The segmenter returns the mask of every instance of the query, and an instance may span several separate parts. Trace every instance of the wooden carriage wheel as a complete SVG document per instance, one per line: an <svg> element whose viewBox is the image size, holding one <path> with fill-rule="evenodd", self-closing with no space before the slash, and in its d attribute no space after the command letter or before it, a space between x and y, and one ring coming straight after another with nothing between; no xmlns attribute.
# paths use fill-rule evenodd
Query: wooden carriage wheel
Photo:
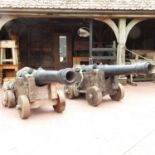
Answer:
<svg viewBox="0 0 155 155"><path fill-rule="evenodd" d="M14 92L11 90L7 90L7 101L8 103L7 104L8 108L12 108L16 106L16 101Z"/></svg>
<svg viewBox="0 0 155 155"><path fill-rule="evenodd" d="M65 96L63 92L61 91L57 91L57 96L58 96L56 101L56 105L53 106L55 112L60 113L62 113L65 109L66 104L65 103Z"/></svg>
<svg viewBox="0 0 155 155"><path fill-rule="evenodd" d="M118 85L118 89L115 94L111 95L110 94L111 99L115 101L119 101L123 98L124 98L125 91L123 86L121 86L123 85L119 83Z"/></svg>
<svg viewBox="0 0 155 155"><path fill-rule="evenodd" d="M98 106L102 101L102 93L100 89L98 87L94 86L89 88L86 90L86 99L90 105L94 106Z"/></svg>
<svg viewBox="0 0 155 155"><path fill-rule="evenodd" d="M6 90L3 92L3 96L2 105L9 108L15 107L16 105L15 95L13 91L11 90Z"/></svg>
<svg viewBox="0 0 155 155"><path fill-rule="evenodd" d="M3 91L2 106L3 105L5 107L9 106L8 105L8 91Z"/></svg>
<svg viewBox="0 0 155 155"><path fill-rule="evenodd" d="M17 101L19 108L19 113L21 118L24 119L28 118L29 117L31 112L30 109L31 109L29 100L27 96L25 95L21 95L18 97L18 101Z"/></svg>

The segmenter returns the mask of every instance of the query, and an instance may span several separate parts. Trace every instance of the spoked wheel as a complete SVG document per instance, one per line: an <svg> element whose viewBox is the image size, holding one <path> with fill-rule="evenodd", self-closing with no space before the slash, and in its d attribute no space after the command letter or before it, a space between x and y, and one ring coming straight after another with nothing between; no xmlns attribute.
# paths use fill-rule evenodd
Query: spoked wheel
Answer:
<svg viewBox="0 0 155 155"><path fill-rule="evenodd" d="M63 92L62 91L58 91L57 93L58 97L56 101L57 102L56 105L53 106L55 112L60 113L62 113L65 109L65 104L66 106L65 101L65 96Z"/></svg>
<svg viewBox="0 0 155 155"><path fill-rule="evenodd" d="M3 91L3 95L2 104L5 108L6 107L8 106L8 91Z"/></svg>
<svg viewBox="0 0 155 155"><path fill-rule="evenodd" d="M100 89L98 87L94 86L89 88L86 90L86 99L90 105L94 106L98 106L102 101L102 93Z"/></svg>
<svg viewBox="0 0 155 155"><path fill-rule="evenodd" d="M115 101L119 101L123 98L125 93L124 88L122 85L122 84L119 83L118 85L118 89L114 95L110 95L111 99Z"/></svg>
<svg viewBox="0 0 155 155"><path fill-rule="evenodd" d="M79 94L78 89L76 85L68 85L64 87L65 96L70 99L74 99L72 98L79 96Z"/></svg>
<svg viewBox="0 0 155 155"><path fill-rule="evenodd" d="M28 97L25 95L20 95L18 98L19 113L21 118L24 119L28 118L30 115L31 110L30 112L30 110L31 106L30 108L30 103Z"/></svg>
<svg viewBox="0 0 155 155"><path fill-rule="evenodd" d="M15 95L13 91L11 90L7 90L7 101L8 103L7 104L8 108L12 108L16 106Z"/></svg>

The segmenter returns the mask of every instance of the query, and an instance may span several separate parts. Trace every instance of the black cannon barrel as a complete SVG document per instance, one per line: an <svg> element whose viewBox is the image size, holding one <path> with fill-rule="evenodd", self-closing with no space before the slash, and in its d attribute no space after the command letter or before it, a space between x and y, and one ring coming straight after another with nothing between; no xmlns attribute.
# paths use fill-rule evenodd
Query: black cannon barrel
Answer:
<svg viewBox="0 0 155 155"><path fill-rule="evenodd" d="M127 75L135 73L139 74L143 73L144 74L148 74L152 72L153 66L154 65L152 65L148 62L143 62L145 63L140 63L128 65L102 65L104 64L97 65L93 64L95 65L85 65L81 66L82 71L90 71L94 69L98 69L104 71L106 76L121 75Z"/></svg>
<svg viewBox="0 0 155 155"><path fill-rule="evenodd" d="M20 77L34 76L35 80L37 86L40 86L52 83L52 82L56 82L64 84L70 84L74 83L77 79L77 74L73 69L69 68L58 70L45 70L41 68L37 69L38 70L29 67L25 67L23 68L17 72L16 76L17 78Z"/></svg>
<svg viewBox="0 0 155 155"><path fill-rule="evenodd" d="M106 73L104 74L108 76L115 75L123 75L136 74L134 73L139 74L148 74L152 72L153 66L148 62L143 62L145 63L140 63L128 65L99 65L98 64L97 69L102 70Z"/></svg>
<svg viewBox="0 0 155 155"><path fill-rule="evenodd" d="M39 69L35 71L34 75L36 83L36 85L43 85L50 84L52 82L56 82L64 84L71 84L75 82L76 80L76 73L73 69L69 68L65 68L67 69L58 70L60 71L54 70L49 70Z"/></svg>

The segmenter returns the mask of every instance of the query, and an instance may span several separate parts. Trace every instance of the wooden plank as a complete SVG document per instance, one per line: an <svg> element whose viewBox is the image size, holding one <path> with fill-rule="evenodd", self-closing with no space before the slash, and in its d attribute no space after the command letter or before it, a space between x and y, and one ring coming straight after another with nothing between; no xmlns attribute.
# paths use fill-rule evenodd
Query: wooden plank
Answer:
<svg viewBox="0 0 155 155"><path fill-rule="evenodd" d="M50 87L51 91L51 95L50 95L52 100L57 99L58 98L57 93L57 84L55 83L51 83Z"/></svg>
<svg viewBox="0 0 155 155"><path fill-rule="evenodd" d="M4 40L0 41L0 47L3 48L15 48L16 46L16 44L14 40Z"/></svg>
<svg viewBox="0 0 155 155"><path fill-rule="evenodd" d="M12 69L16 71L18 70L18 65L4 65L0 67L2 67L2 71L3 70L9 69L7 70Z"/></svg>
<svg viewBox="0 0 155 155"><path fill-rule="evenodd" d="M96 51L101 52L106 52L104 51L111 52L115 52L117 50L114 48L92 48L93 53L94 52L98 52Z"/></svg>
<svg viewBox="0 0 155 155"><path fill-rule="evenodd" d="M13 59L2 59L2 62L13 62Z"/></svg>
<svg viewBox="0 0 155 155"><path fill-rule="evenodd" d="M97 60L97 59L100 60L115 60L116 58L112 56L93 56L92 59Z"/></svg>

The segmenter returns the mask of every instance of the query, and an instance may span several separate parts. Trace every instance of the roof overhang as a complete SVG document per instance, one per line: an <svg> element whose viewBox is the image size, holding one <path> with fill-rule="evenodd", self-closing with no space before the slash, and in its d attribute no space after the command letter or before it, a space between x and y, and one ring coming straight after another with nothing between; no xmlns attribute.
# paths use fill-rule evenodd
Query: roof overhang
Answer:
<svg viewBox="0 0 155 155"><path fill-rule="evenodd" d="M82 10L76 9L78 10L72 9L30 9L23 9L25 8L20 9L16 8L17 9L5 8L0 8L0 15L9 15L19 17L38 17L42 18L40 17L61 18L155 18L155 10L88 10Z"/></svg>

